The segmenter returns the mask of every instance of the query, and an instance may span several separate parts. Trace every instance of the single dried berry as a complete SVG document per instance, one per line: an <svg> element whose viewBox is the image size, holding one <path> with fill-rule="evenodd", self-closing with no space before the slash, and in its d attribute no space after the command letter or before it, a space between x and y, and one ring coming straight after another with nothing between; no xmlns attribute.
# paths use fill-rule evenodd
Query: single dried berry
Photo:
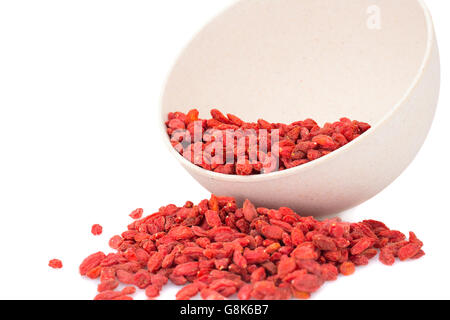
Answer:
<svg viewBox="0 0 450 320"><path fill-rule="evenodd" d="M372 246L373 242L374 242L373 239L369 238L365 237L367 238L361 238L351 249L351 254L354 255L358 255L365 251L367 249Z"/></svg>
<svg viewBox="0 0 450 320"><path fill-rule="evenodd" d="M115 235L117 236L113 236L109 241L109 246L113 249L119 249L123 242L123 240L121 236Z"/></svg>
<svg viewBox="0 0 450 320"><path fill-rule="evenodd" d="M319 277L319 276L311 274L301 274L292 281L292 285L294 289L301 292L312 293L316 291L320 288L324 281L324 280Z"/></svg>
<svg viewBox="0 0 450 320"><path fill-rule="evenodd" d="M316 247L320 249L320 250L331 251L336 251L337 249L336 245L332 238L326 236L321 234L317 234L312 237L312 240Z"/></svg>
<svg viewBox="0 0 450 320"><path fill-rule="evenodd" d="M123 288L121 292L123 295L127 295L134 294L136 292L136 288L132 286L128 286L124 288Z"/></svg>
<svg viewBox="0 0 450 320"><path fill-rule="evenodd" d="M131 212L131 214L129 215L132 219L136 219L136 220L141 218L143 214L143 210L142 208L138 208Z"/></svg>
<svg viewBox="0 0 450 320"><path fill-rule="evenodd" d="M253 204L248 200L248 199L244 201L242 212L244 216L245 219L249 222L251 222L258 217L258 214Z"/></svg>
<svg viewBox="0 0 450 320"><path fill-rule="evenodd" d="M158 297L160 293L161 289L160 287L153 285L151 285L147 287L145 291L146 296L151 299Z"/></svg>
<svg viewBox="0 0 450 320"><path fill-rule="evenodd" d="M123 295L120 296L115 298L112 300L119 301L119 300L128 301L133 300L133 298L129 296Z"/></svg>
<svg viewBox="0 0 450 320"><path fill-rule="evenodd" d="M112 280L108 280L101 282L98 286L97 291L100 292L102 292L116 289L119 285L119 282L116 280L110 279Z"/></svg>
<svg viewBox="0 0 450 320"><path fill-rule="evenodd" d="M295 298L302 300L306 300L310 298L311 294L307 292L297 291L299 290L293 289L292 288L292 293Z"/></svg>
<svg viewBox="0 0 450 320"><path fill-rule="evenodd" d="M207 222L209 226L214 227L218 227L222 225L222 224L221 220L217 211L211 210L209 210L205 212L206 223Z"/></svg>
<svg viewBox="0 0 450 320"><path fill-rule="evenodd" d="M239 290L237 295L238 299L243 300L249 300L251 299L251 295L253 288L254 287L250 284L244 284Z"/></svg>
<svg viewBox="0 0 450 320"><path fill-rule="evenodd" d="M98 252L91 255L84 259L79 268L79 271L81 275L86 275L88 271L89 271L95 268L100 265L102 261L106 258L106 255L102 252Z"/></svg>
<svg viewBox="0 0 450 320"><path fill-rule="evenodd" d="M61 269L63 266L62 261L58 259L54 259L50 260L48 264L49 266L50 267L54 269Z"/></svg>
<svg viewBox="0 0 450 320"><path fill-rule="evenodd" d="M178 292L176 295L176 299L179 300L190 300L192 297L196 296L199 291L199 287L197 284L193 283L186 286L179 291Z"/></svg>
<svg viewBox="0 0 450 320"><path fill-rule="evenodd" d="M135 284L135 280L134 275L133 273L123 270L117 270L117 278L121 283L129 285Z"/></svg>
<svg viewBox="0 0 450 320"><path fill-rule="evenodd" d="M352 262L343 262L339 268L339 269L341 273L342 274L346 276L352 275L355 271L355 264Z"/></svg>
<svg viewBox="0 0 450 320"><path fill-rule="evenodd" d="M339 272L335 265L331 264L332 263L328 263L321 266L320 274L323 280L328 281L333 281L337 279L339 274Z"/></svg>
<svg viewBox="0 0 450 320"><path fill-rule="evenodd" d="M294 271L297 267L296 262L294 258L286 258L282 260L281 260L278 265L278 275L280 278L284 278L286 276L290 273Z"/></svg>
<svg viewBox="0 0 450 320"><path fill-rule="evenodd" d="M422 246L418 243L411 243L404 246L398 250L398 256L401 261L406 261L404 260L410 259L414 257L418 254L421 249Z"/></svg>
<svg viewBox="0 0 450 320"><path fill-rule="evenodd" d="M157 298L164 286L169 282L182 287L175 296L180 300L190 299L199 294L204 299L221 300L236 297L243 300L256 299L280 300L294 298L307 299L327 281L335 281L340 274L347 275L353 274L357 266L365 265L379 253L380 262L391 266L396 260L417 259L426 254L422 249L423 244L414 233L410 232L408 241L403 233L390 229L380 221L368 220L358 223L350 223L335 219L320 221L310 217L303 217L286 207L273 210L266 208L256 208L249 200L245 201L242 208L238 208L236 200L230 197L219 197L212 195L210 199L201 201L197 206L188 201L181 208L172 204L161 208L152 215L135 219L122 234L111 238L108 245L116 251L106 255L102 252L93 253L80 264L80 274L99 281L97 300L131 300L136 287L143 290L149 299ZM312 141L307 140L317 136L320 128L312 120L304 122L302 130L285 128L290 139L305 139L305 143L318 145L332 149L330 140L320 136ZM191 125L197 116L194 112L187 115L171 114L172 127ZM240 120L230 116L224 125L236 125ZM217 122L225 117L217 111L213 120ZM261 120L258 125L266 127L274 125ZM120 291L116 291L120 284L130 285ZM352 134L343 132L346 140ZM284 143L282 148L289 148L289 143Z"/></svg>
<svg viewBox="0 0 450 320"><path fill-rule="evenodd" d="M96 279L100 277L102 269L102 266L100 265L96 267L88 271L87 270L86 276L91 279Z"/></svg>
<svg viewBox="0 0 450 320"><path fill-rule="evenodd" d="M154 252L152 256L149 259L147 266L149 272L154 272L159 270L162 264L164 258L163 255L159 252Z"/></svg>
<svg viewBox="0 0 450 320"><path fill-rule="evenodd" d="M106 291L101 292L96 296L95 296L94 300L114 300L122 296L123 294L119 291L108 290Z"/></svg>
<svg viewBox="0 0 450 320"><path fill-rule="evenodd" d="M313 247L309 246L297 246L297 248L292 252L292 256L297 259L300 260L314 260L318 259L319 255L318 253Z"/></svg>
<svg viewBox="0 0 450 320"><path fill-rule="evenodd" d="M391 249L389 248L383 248L380 250L380 254L379 259L383 264L390 266L394 264L395 262L395 257Z"/></svg>
<svg viewBox="0 0 450 320"><path fill-rule="evenodd" d="M97 236L102 234L103 228L102 226L98 224L94 224L91 228L91 233L96 236Z"/></svg>
<svg viewBox="0 0 450 320"><path fill-rule="evenodd" d="M199 263L197 262L188 262L176 266L173 271L173 274L176 276L192 276L197 275L197 273L199 269Z"/></svg>
<svg viewBox="0 0 450 320"><path fill-rule="evenodd" d="M263 236L267 237L265 238L281 240L284 232L282 228L278 227L279 226L266 225L261 228L261 232Z"/></svg>
<svg viewBox="0 0 450 320"><path fill-rule="evenodd" d="M138 288L142 289L145 289L147 286L151 284L151 275L147 270L143 270L143 269L139 271L134 275L133 284L135 284Z"/></svg>

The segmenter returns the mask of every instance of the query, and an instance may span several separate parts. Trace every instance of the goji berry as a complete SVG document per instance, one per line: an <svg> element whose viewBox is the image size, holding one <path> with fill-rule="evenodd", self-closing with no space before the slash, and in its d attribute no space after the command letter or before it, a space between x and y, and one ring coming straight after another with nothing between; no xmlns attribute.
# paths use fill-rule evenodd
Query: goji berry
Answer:
<svg viewBox="0 0 450 320"><path fill-rule="evenodd" d="M413 257L416 256L421 249L421 245L418 243L409 243L398 250L398 258L402 261L404 261Z"/></svg>
<svg viewBox="0 0 450 320"><path fill-rule="evenodd" d="M258 215L258 214L253 204L248 200L247 199L244 203L243 208L243 213L244 217L248 222L252 222Z"/></svg>
<svg viewBox="0 0 450 320"><path fill-rule="evenodd" d="M61 269L63 266L62 261L58 259L54 259L50 260L48 264L49 266L50 267L54 269Z"/></svg>
<svg viewBox="0 0 450 320"><path fill-rule="evenodd" d="M198 262L188 262L176 266L173 271L173 274L176 276L192 276L197 275L198 269L199 271L199 266Z"/></svg>
<svg viewBox="0 0 450 320"><path fill-rule="evenodd" d="M292 289L292 292L295 298L302 300L306 300L310 298L310 293L306 292L299 291L295 289Z"/></svg>
<svg viewBox="0 0 450 320"><path fill-rule="evenodd" d="M120 300L126 301L135 300L132 297L124 295L121 295L121 296L111 299L116 301Z"/></svg>
<svg viewBox="0 0 450 320"><path fill-rule="evenodd" d="M247 284L243 286L239 289L239 290L237 295L239 300L250 300L252 291L253 290L253 286L251 284Z"/></svg>
<svg viewBox="0 0 450 320"><path fill-rule="evenodd" d="M294 271L295 271L296 267L297 267L296 262L294 258L285 258L280 261L278 265L278 276L281 278L283 278L290 273Z"/></svg>
<svg viewBox="0 0 450 320"><path fill-rule="evenodd" d="M356 244L351 248L351 254L354 255L358 255L363 252L367 249L372 246L374 242L373 239L369 238L365 237L367 238L362 238L358 240Z"/></svg>
<svg viewBox="0 0 450 320"><path fill-rule="evenodd" d="M138 208L138 209L133 210L130 214L129 216L133 219L139 219L141 218L143 214L143 210L142 208Z"/></svg>
<svg viewBox="0 0 450 320"><path fill-rule="evenodd" d="M120 291L107 290L107 291L100 292L99 294L95 296L94 300L113 300L123 295Z"/></svg>
<svg viewBox="0 0 450 320"><path fill-rule="evenodd" d="M101 273L102 268L100 265L96 267L88 271L87 270L86 276L91 279L95 279L99 278Z"/></svg>
<svg viewBox="0 0 450 320"><path fill-rule="evenodd" d="M99 266L102 261L107 256L102 252L98 252L91 255L84 259L79 268L79 271L81 275L86 275L86 274L89 270L93 269L98 266Z"/></svg>
<svg viewBox="0 0 450 320"><path fill-rule="evenodd" d="M147 286L151 284L151 275L148 271L144 270L140 270L134 275L133 284L137 286L137 287L141 289L145 289Z"/></svg>
<svg viewBox="0 0 450 320"><path fill-rule="evenodd" d="M103 228L102 226L98 224L94 224L91 228L91 233L96 236L97 236L102 234Z"/></svg>
<svg viewBox="0 0 450 320"><path fill-rule="evenodd" d="M121 283L128 284L134 284L135 280L134 279L134 274L130 272L123 270L117 270L116 276L117 274L117 278Z"/></svg>
<svg viewBox="0 0 450 320"><path fill-rule="evenodd" d="M184 287L180 290L177 292L176 297L177 300L188 300L195 296L199 292L199 288L197 284L193 283Z"/></svg>
<svg viewBox="0 0 450 320"><path fill-rule="evenodd" d="M115 280L116 278L116 269L113 267L103 267L101 271L100 277L100 281L102 282L106 282L111 280Z"/></svg>
<svg viewBox="0 0 450 320"><path fill-rule="evenodd" d="M336 251L337 249L336 245L332 238L319 234L312 236L312 240L316 247L320 249L320 250L331 251Z"/></svg>
<svg viewBox="0 0 450 320"><path fill-rule="evenodd" d="M292 285L294 289L301 292L312 293L318 290L322 285L324 281L318 276L311 274L301 274L292 281Z"/></svg>
<svg viewBox="0 0 450 320"><path fill-rule="evenodd" d="M351 262L345 262L340 265L339 269L342 275L348 276L354 273L355 271L355 264Z"/></svg>
<svg viewBox="0 0 450 320"><path fill-rule="evenodd" d="M213 210L208 210L207 212L206 210L205 217L207 222L209 226L214 227L218 227L222 225L218 212Z"/></svg>
<svg viewBox="0 0 450 320"><path fill-rule="evenodd" d="M119 285L119 282L116 280L108 280L101 282L98 286L97 291L100 292L108 291L116 289Z"/></svg>
<svg viewBox="0 0 450 320"><path fill-rule="evenodd" d="M256 282L264 280L266 277L266 273L264 268L262 267L258 267L260 268L256 268L251 274L251 282Z"/></svg>
<svg viewBox="0 0 450 320"><path fill-rule="evenodd" d="M261 228L261 233L267 238L279 240L281 240L284 232L280 227L272 225L266 225Z"/></svg>

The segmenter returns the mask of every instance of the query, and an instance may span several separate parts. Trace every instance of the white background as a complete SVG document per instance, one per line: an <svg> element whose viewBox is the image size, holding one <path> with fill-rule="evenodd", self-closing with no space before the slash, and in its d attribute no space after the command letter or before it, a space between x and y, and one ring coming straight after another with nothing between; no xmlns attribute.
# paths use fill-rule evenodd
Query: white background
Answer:
<svg viewBox="0 0 450 320"><path fill-rule="evenodd" d="M56 1L0 1L0 244L0 299L91 299L96 293L96 282L82 279L77 272L79 263L86 255L99 250L106 250L109 237L124 230L130 220L129 211L142 206L148 214L171 202L181 205L186 200L198 201L209 196L176 162L162 144L157 124L159 100L166 76L180 51L195 33L216 14L233 2L229 0L100 1L96 0ZM449 235L450 221L449 198L449 106L450 37L449 1L426 0L433 17L442 57L442 91L435 121L425 145L413 163L400 178L375 198L341 215L346 220L359 221L365 218L377 218L404 232L414 230L425 243L426 257L420 260L387 267L377 262L358 269L355 275L325 285L313 299L450 299L448 268L450 264ZM63 270L52 270L47 266L48 260L57 257L64 261ZM104 234L98 238L90 235L90 226L95 223L103 224ZM164 290L162 298L174 298L175 287Z"/></svg>

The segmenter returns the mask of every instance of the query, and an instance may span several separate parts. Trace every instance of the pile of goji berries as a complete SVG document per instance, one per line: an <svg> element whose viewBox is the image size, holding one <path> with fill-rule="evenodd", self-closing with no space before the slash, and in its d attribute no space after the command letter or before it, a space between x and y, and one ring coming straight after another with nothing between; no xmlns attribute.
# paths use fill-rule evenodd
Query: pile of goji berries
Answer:
<svg viewBox="0 0 450 320"><path fill-rule="evenodd" d="M355 271L355 266L365 265L380 252L379 258L382 263L390 266L397 260L417 259L423 256L422 243L411 231L408 241L403 233L390 229L380 221L368 220L358 223L343 222L338 219L319 221L311 217L301 217L289 208L272 209L256 208L250 201L246 200L242 208L238 208L235 199L230 197L219 197L212 195L211 199L201 201L197 206L188 201L182 208L171 204L161 208L154 214L141 219L142 209L135 210L131 215L137 219L128 226L128 230L111 238L108 244L117 252L106 254L100 252L92 254L83 261L79 268L80 274L93 279L100 279L96 299L129 300L137 287L144 290L149 299L157 297L163 287L169 280L176 285L185 286L176 294L176 299L189 299L199 294L204 299L224 299L236 296L240 299L289 299L293 297L307 299L327 281L336 280L339 274L350 275ZM115 290L121 283L129 286L120 291Z"/></svg>
<svg viewBox="0 0 450 320"><path fill-rule="evenodd" d="M103 231L103 227L102 226L98 224L94 224L91 228L91 233L95 236L101 235Z"/></svg>
<svg viewBox="0 0 450 320"><path fill-rule="evenodd" d="M48 264L48 266L54 269L61 269L63 266L62 261L58 259L51 259Z"/></svg>
<svg viewBox="0 0 450 320"><path fill-rule="evenodd" d="M216 109L211 110L212 119L199 119L199 110L193 109L186 114L179 112L169 113L166 123L167 132L175 149L188 160L205 169L219 173L225 174L248 175L265 173L292 168L320 158L345 145L358 137L370 128L369 124L344 118L337 122L327 123L321 128L312 118L291 123L293 124L270 123L260 118L256 123L245 122L231 113L226 116ZM242 148L239 148L239 139L247 139L243 143ZM227 139L227 132L233 132L234 136ZM255 146L252 150L250 141L255 141ZM277 135L277 140L273 142L275 131ZM260 135L262 128L266 134Z"/></svg>

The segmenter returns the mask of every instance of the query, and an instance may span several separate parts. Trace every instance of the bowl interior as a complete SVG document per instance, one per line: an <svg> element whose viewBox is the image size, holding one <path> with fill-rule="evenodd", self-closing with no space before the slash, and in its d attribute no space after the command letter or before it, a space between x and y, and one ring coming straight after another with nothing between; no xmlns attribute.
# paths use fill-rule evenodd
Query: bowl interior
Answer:
<svg viewBox="0 0 450 320"><path fill-rule="evenodd" d="M344 116L374 124L382 119L404 96L418 75L426 53L429 31L423 4L417 0L348 0L344 1L328 0L242 0L215 19L198 34L181 55L169 77L162 101L162 116L165 120L169 111L186 111L192 107L199 108L202 117L207 117L210 109L216 107L227 113L233 113L248 121L256 121L259 117L274 122L290 122L312 117L322 124L327 121L334 121Z"/></svg>

